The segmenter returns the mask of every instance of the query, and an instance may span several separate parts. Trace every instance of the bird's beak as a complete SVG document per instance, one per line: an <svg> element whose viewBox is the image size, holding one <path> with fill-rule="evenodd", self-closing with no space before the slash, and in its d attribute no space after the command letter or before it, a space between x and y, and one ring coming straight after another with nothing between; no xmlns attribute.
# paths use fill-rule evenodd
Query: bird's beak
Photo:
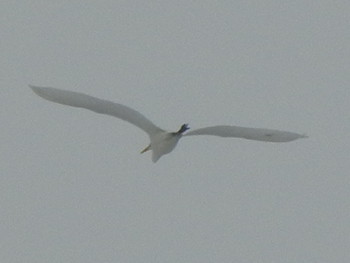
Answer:
<svg viewBox="0 0 350 263"><path fill-rule="evenodd" d="M152 145L148 145L147 147L140 152L141 154L145 152L150 150L151 146Z"/></svg>

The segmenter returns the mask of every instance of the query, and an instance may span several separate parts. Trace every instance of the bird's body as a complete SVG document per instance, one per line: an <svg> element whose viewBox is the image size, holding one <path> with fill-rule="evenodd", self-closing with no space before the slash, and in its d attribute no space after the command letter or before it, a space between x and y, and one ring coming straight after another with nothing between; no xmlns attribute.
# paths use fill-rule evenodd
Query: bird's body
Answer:
<svg viewBox="0 0 350 263"><path fill-rule="evenodd" d="M81 93L45 87L30 86L33 91L39 96L47 100L61 104L75 107L84 108L99 113L113 116L133 124L143 130L149 135L150 143L141 153L152 150L152 161L156 162L161 156L171 152L176 146L182 136L203 135L211 135L223 137L230 137L243 138L253 140L272 142L287 142L306 137L307 136L292 132L283 131L268 129L251 128L235 126L213 126L194 130L184 134L189 128L187 124L183 124L177 132L168 132L158 127L140 113L124 105L97 98Z"/></svg>
<svg viewBox="0 0 350 263"><path fill-rule="evenodd" d="M182 136L182 134L172 133L166 132L165 131L157 133L153 136L151 136L150 141L151 141L149 146L150 146L149 150L152 150L152 161L155 162L163 155L171 152L176 146L178 142Z"/></svg>

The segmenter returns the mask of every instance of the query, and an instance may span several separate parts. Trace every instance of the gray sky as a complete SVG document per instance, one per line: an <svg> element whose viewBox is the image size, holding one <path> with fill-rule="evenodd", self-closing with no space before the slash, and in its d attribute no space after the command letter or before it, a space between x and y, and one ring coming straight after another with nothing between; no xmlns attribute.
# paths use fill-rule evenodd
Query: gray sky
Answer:
<svg viewBox="0 0 350 263"><path fill-rule="evenodd" d="M0 2L1 25L0 29L1 137L0 166L0 261L5 262L244 262L350 262L350 237L349 121L350 103L350 5L348 1L167 1L5 1ZM175 151L153 164L149 154L138 154L148 143L148 137L139 129L118 119L47 102L34 95L26 84L49 86L82 92L128 105L138 110L164 129L177 130L184 122L195 128L216 124L226 124L287 130L308 134L311 138L284 144L276 144L211 137L188 137L181 140Z"/></svg>

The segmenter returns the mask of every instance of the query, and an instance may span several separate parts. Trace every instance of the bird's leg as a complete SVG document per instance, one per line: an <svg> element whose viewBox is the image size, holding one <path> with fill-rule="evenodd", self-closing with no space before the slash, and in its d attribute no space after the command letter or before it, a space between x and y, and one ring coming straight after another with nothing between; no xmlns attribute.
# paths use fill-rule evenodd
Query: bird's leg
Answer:
<svg viewBox="0 0 350 263"><path fill-rule="evenodd" d="M148 145L145 149L141 151L141 154L145 152L150 150L151 149L151 145Z"/></svg>

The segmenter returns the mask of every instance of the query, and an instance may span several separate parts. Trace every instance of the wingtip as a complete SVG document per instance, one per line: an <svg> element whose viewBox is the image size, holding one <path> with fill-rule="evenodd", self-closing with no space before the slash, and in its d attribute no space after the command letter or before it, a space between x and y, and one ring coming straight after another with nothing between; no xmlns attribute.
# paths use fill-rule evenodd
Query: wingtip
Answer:
<svg viewBox="0 0 350 263"><path fill-rule="evenodd" d="M31 89L35 89L38 88L38 87L31 84L28 84L28 85Z"/></svg>
<svg viewBox="0 0 350 263"><path fill-rule="evenodd" d="M40 87L29 84L28 85L35 93L39 93L37 92L42 88Z"/></svg>
<svg viewBox="0 0 350 263"><path fill-rule="evenodd" d="M28 85L36 95L42 98L53 101L50 97L50 88L46 87L43 87L31 85L30 84Z"/></svg>

